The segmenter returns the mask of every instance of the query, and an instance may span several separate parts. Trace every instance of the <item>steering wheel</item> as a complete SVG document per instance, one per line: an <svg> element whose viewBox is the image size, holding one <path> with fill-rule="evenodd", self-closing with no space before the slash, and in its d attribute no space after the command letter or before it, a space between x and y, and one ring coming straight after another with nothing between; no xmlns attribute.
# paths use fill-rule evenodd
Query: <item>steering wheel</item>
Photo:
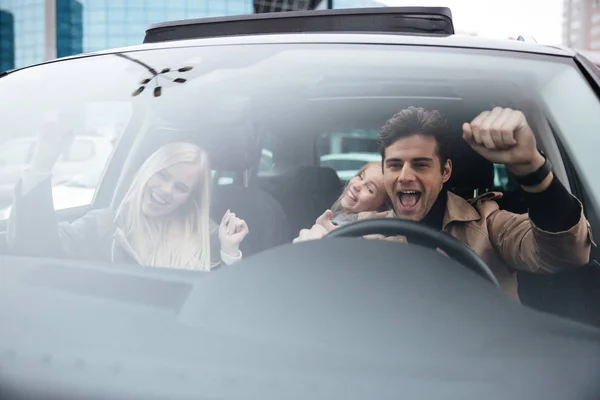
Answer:
<svg viewBox="0 0 600 400"><path fill-rule="evenodd" d="M408 220L384 218L370 219L353 222L339 227L328 233L325 238L346 237L361 237L365 235L376 234L382 234L388 236L402 235L407 237L410 241L409 243L419 244L434 249L438 248L445 252L449 257L457 261L466 267L499 287L499 284L493 273L487 264L470 248L462 242L443 232L435 230L424 225Z"/></svg>

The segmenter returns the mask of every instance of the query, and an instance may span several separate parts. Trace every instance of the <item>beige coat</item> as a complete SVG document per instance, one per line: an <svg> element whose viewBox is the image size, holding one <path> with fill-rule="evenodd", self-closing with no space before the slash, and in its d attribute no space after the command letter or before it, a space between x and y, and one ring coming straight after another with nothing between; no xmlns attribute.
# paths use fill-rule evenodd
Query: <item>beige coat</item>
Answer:
<svg viewBox="0 0 600 400"><path fill-rule="evenodd" d="M583 214L583 209L578 223L567 231L557 233L547 232L536 227L526 214L516 214L500 209L496 201L502 194L493 192L482 195L474 199L467 201L448 191L448 199L443 222L443 231L460 240L472 248L487 264L495 274L503 290L513 297L518 298L516 270L540 273L550 273L570 268L582 266L588 263L593 242L590 226ZM393 212L385 213L362 213L358 219L378 217L396 218ZM402 237L389 237L388 240L403 240Z"/></svg>

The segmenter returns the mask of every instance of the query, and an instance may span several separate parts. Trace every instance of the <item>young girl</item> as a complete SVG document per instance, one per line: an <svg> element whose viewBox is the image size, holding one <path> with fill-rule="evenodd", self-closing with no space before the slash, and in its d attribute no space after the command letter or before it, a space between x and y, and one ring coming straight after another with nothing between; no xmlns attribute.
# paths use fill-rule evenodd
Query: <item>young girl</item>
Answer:
<svg viewBox="0 0 600 400"><path fill-rule="evenodd" d="M381 162L371 162L364 165L353 178L349 181L341 195L331 208L318 218L311 229L305 229L301 230L299 235L294 241L294 243L321 237L336 227L359 219L359 214L367 212L382 212L390 209L390 204L385 190L383 184L383 178Z"/></svg>
<svg viewBox="0 0 600 400"><path fill-rule="evenodd" d="M371 162L364 165L352 179L347 184L342 194L335 203L331 206L331 221L336 225L344 224L356 220L358 215L363 212L372 211L380 212L389 210L390 206L383 184L383 178L381 162Z"/></svg>
<svg viewBox="0 0 600 400"><path fill-rule="evenodd" d="M109 262L126 262L157 267L166 267L208 271L220 263L231 264L241 259L240 244L249 231L246 223L227 210L219 226L209 219L209 203L210 169L205 152L195 145L187 143L171 143L162 147L149 157L137 172L129 189L116 211L109 209L94 210L72 223L57 223L52 201L51 171L59 156L72 141L72 134L59 133L56 129L47 129L38 139L37 148L30 169L24 173L21 181L17 187L8 227L8 243L14 252L29 255L83 258Z"/></svg>

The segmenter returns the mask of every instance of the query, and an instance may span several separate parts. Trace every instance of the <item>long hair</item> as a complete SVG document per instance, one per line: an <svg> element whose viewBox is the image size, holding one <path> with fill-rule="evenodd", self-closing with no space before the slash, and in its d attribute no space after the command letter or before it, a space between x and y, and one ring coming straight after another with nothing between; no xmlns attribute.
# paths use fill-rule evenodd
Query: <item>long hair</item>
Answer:
<svg viewBox="0 0 600 400"><path fill-rule="evenodd" d="M331 207L331 211L335 214L347 211L341 206L341 202L344 197L347 190L351 183L351 180L349 180L340 196ZM381 162L379 161L367 162L358 172L357 172L353 178L363 173L366 169L375 167L376 168L381 168ZM389 210L391 206L390 202L386 193L384 200L377 210L369 210L372 211L377 211L379 212Z"/></svg>
<svg viewBox="0 0 600 400"><path fill-rule="evenodd" d="M150 266L180 268L207 271L211 269L209 204L210 200L210 169L206 152L191 143L175 142L163 146L148 158L139 169L116 214L116 225L121 237L124 238L140 264ZM199 175L197 183L190 193L187 203L182 205L165 219L147 218L142 211L142 202L146 185L150 178L155 174L178 163L190 163L199 166Z"/></svg>

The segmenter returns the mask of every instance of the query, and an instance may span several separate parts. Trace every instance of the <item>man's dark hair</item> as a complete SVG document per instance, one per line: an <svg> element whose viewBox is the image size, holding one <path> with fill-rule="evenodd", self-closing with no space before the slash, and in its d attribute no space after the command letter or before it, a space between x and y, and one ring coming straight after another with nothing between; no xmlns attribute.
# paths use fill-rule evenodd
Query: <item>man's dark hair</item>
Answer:
<svg viewBox="0 0 600 400"><path fill-rule="evenodd" d="M424 109L411 106L396 113L382 126L379 132L378 137L379 146L382 157L384 157L385 149L400 139L418 135L430 136L436 139L437 145L437 155L439 156L442 168L450 157L450 128L446 120L439 111L435 110L428 111Z"/></svg>

